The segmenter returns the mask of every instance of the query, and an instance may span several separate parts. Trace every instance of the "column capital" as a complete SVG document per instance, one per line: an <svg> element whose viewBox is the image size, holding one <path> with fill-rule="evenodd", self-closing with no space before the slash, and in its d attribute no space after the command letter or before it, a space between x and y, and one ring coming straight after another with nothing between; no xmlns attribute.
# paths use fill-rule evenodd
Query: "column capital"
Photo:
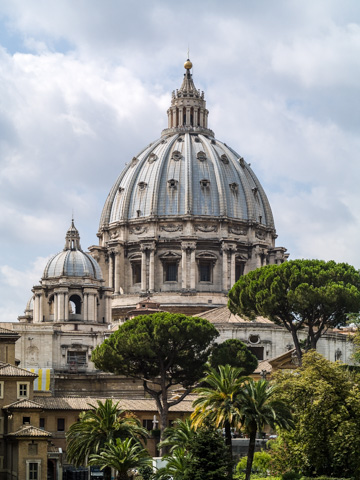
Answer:
<svg viewBox="0 0 360 480"><path fill-rule="evenodd" d="M196 242L190 242L186 241L188 242L182 242L181 245L181 249L184 251L190 250L191 251L196 250Z"/></svg>
<svg viewBox="0 0 360 480"><path fill-rule="evenodd" d="M156 245L155 241L151 242L145 242L140 244L140 251L142 252L151 251L155 251L156 247Z"/></svg>

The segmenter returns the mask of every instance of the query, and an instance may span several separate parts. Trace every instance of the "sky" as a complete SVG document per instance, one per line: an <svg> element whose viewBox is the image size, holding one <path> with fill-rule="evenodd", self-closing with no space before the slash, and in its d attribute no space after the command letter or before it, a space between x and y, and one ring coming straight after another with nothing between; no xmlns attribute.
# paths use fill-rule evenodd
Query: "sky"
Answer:
<svg viewBox="0 0 360 480"><path fill-rule="evenodd" d="M278 237L277 246L287 247L291 258L314 258L349 263L360 269L360 161L360 3L354 0L218 0L155 0L10 0L0 1L0 321L14 321L23 313L33 285L39 283L48 258L63 249L65 236L73 215L80 234L83 251L98 242L96 235L102 208L111 187L127 162L148 144L160 137L161 130L167 127L166 111L170 104L171 91L181 86L188 49L193 63L193 76L196 87L204 91L209 111L209 125L218 139L228 144L251 164L266 192L273 210Z"/></svg>

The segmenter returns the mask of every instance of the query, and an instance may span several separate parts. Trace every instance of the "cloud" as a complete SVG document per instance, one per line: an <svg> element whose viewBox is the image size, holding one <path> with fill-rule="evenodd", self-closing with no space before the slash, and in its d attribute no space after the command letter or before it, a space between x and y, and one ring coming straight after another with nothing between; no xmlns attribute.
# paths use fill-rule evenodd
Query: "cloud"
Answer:
<svg viewBox="0 0 360 480"><path fill-rule="evenodd" d="M250 162L266 191L272 206L279 236L277 244L287 246L293 257L335 258L360 266L360 255L356 244L360 231L358 178L360 170L357 154L360 148L360 92L359 79L360 8L355 2L328 0L304 3L281 1L277 2L199 1L184 0L181 8L166 0L127 2L110 1L101 4L97 1L13 0L0 3L0 216L2 288L6 299L0 319L8 319L9 311L16 317L24 308L31 290L33 260L61 250L73 210L83 248L95 243L100 213L108 192L126 163L146 145L160 136L167 123L166 113L172 90L180 87L183 73L182 65L189 45L196 87L204 90L209 110L209 125L219 139L224 141ZM14 281L27 284L26 290Z"/></svg>

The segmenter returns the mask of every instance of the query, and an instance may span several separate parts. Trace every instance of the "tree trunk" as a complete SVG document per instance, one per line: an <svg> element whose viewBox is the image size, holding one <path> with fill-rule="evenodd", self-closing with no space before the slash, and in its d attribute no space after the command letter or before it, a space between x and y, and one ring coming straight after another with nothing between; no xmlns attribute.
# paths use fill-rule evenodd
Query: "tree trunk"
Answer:
<svg viewBox="0 0 360 480"><path fill-rule="evenodd" d="M246 471L245 480L249 480L251 475L251 472L253 461L255 450L256 437L257 429L255 428L256 429L250 431L249 448L248 446L247 460Z"/></svg>
<svg viewBox="0 0 360 480"><path fill-rule="evenodd" d="M299 364L299 366L302 366L302 353L299 341L297 334L298 330L292 326L291 331L292 336L294 343L294 345L296 352Z"/></svg>
<svg viewBox="0 0 360 480"><path fill-rule="evenodd" d="M228 448L229 457L228 478L232 480L233 476L232 477L233 469L233 465L232 446L231 427L229 422L227 420L224 425L225 431L225 442Z"/></svg>

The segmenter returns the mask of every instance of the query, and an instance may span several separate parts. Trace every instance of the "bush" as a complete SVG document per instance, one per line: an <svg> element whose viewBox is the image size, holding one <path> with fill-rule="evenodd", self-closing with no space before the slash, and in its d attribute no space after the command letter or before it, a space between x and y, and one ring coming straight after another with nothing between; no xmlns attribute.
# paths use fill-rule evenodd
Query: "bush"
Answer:
<svg viewBox="0 0 360 480"><path fill-rule="evenodd" d="M252 473L256 474L260 477L267 477L270 466L271 455L264 451L259 452L255 452L254 457L252 468ZM236 467L236 472L237 476L235 478L241 479L245 474L246 467L247 461L247 456L242 457ZM250 478L256 478L253 474Z"/></svg>

